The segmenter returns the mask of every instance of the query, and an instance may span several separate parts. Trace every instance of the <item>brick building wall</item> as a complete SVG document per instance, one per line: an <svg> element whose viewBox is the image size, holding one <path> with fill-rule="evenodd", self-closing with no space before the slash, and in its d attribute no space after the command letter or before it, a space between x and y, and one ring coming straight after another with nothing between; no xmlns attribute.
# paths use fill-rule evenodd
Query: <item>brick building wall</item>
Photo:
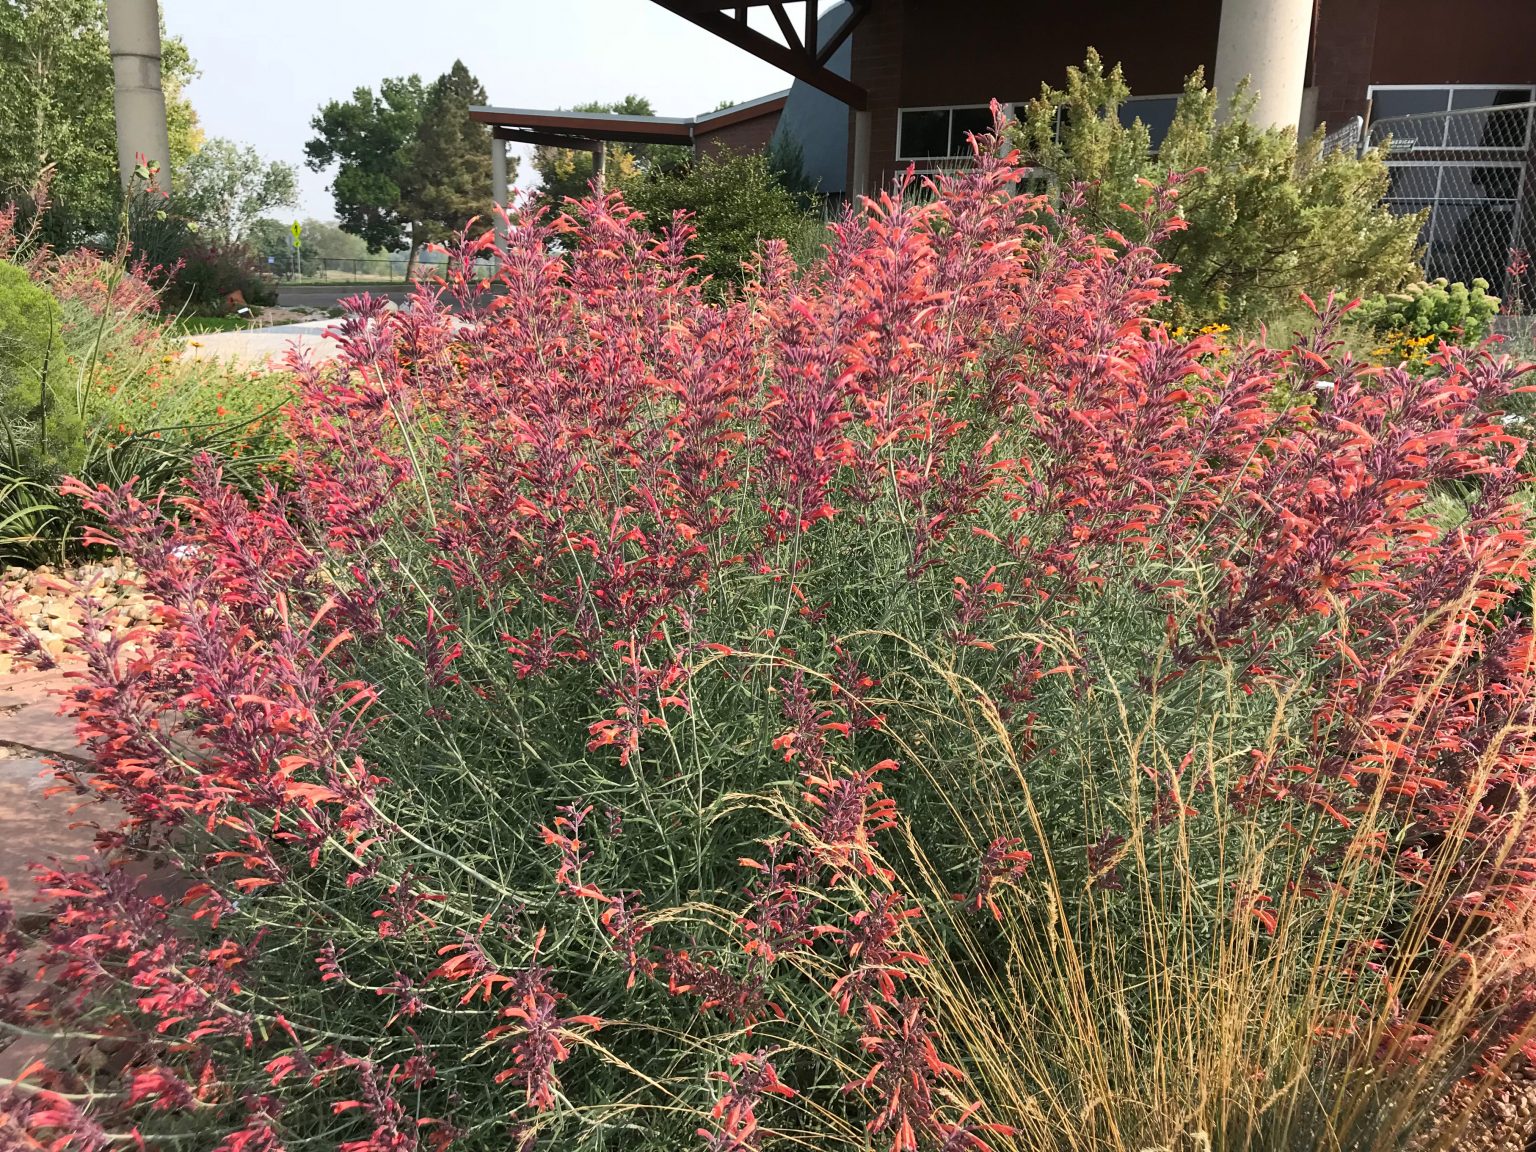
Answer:
<svg viewBox="0 0 1536 1152"><path fill-rule="evenodd" d="M776 107L770 111L717 129L696 131L694 143L695 159L707 156L719 157L728 152L747 153L766 151L778 127L782 109Z"/></svg>
<svg viewBox="0 0 1536 1152"><path fill-rule="evenodd" d="M1319 0L1309 82L1317 91L1317 117L1335 128L1354 115L1365 115L1369 85L1509 84L1536 84L1536 0L1482 0L1451 10L1443 0Z"/></svg>
<svg viewBox="0 0 1536 1152"><path fill-rule="evenodd" d="M1081 63L1090 44L1109 62L1122 62L1133 93L1144 96L1178 93L1186 76L1202 66L1209 81L1214 67L1222 0L1105 0L1060 5L1012 0L877 0L852 38L851 80L868 90L871 121L870 191L887 186L904 166L896 161L898 109L1026 100L1037 94L1043 81L1060 86L1070 65ZM1483 0L1448 8L1445 0L1318 0L1308 82L1316 118L1335 126L1364 111L1370 84L1536 84L1536 0Z"/></svg>
<svg viewBox="0 0 1536 1152"><path fill-rule="evenodd" d="M902 48L907 4L904 0L889 0L874 5L853 34L850 79L868 92L870 117L870 188L856 189L853 184L854 113L848 111L850 152L846 187L852 195L863 194L888 185L893 176L896 141L897 109L900 105L904 61Z"/></svg>
<svg viewBox="0 0 1536 1152"><path fill-rule="evenodd" d="M1133 91L1140 96L1180 92L1184 78L1197 67L1213 68L1221 0L1095 0L1090 4L1050 5L1007 0L969 0L962 5L946 0L882 0L874 5L853 36L851 79L869 92L871 117L871 183L884 188L905 165L896 161L898 109L903 108L1026 100L1038 94L1042 83L1063 84L1068 66L1082 63L1090 44L1109 62L1122 62Z"/></svg>

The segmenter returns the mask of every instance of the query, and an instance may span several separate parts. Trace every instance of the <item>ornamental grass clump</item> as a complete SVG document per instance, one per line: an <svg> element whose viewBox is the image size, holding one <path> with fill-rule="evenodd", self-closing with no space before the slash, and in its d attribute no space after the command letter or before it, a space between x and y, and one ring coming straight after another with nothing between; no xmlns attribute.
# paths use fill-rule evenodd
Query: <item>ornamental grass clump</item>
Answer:
<svg viewBox="0 0 1536 1152"><path fill-rule="evenodd" d="M973 167L936 178L932 197L890 195L835 225L824 261L799 271L781 243L765 244L740 295L707 301L690 266L687 219L654 240L618 196L592 196L565 216L529 211L452 252L447 280L397 313L359 297L335 368L301 368L288 485L245 495L206 460L178 494L152 501L127 487L80 491L161 604L157 625L124 637L85 628L89 657L70 702L95 763L59 769L101 825L102 860L41 870L46 919L22 903L3 927L13 969L5 1025L53 1047L4 1091L0 1125L21 1146L257 1149L877 1149L882 1152L1453 1147L1536 1053L1530 918L1535 884L1529 514L1516 498L1521 447L1499 416L1529 377L1492 351L1443 347L1427 375L1364 368L1330 342L1342 309L1328 304L1298 347L1241 346L1215 366L1207 336L1179 343L1149 317L1171 274L1155 248L1175 226L1178 182L1147 189L1143 243L1095 233L1016 190L1015 159L984 139ZM485 294L471 271L491 256L502 292ZM1425 515L1430 498L1460 502L1455 522Z"/></svg>

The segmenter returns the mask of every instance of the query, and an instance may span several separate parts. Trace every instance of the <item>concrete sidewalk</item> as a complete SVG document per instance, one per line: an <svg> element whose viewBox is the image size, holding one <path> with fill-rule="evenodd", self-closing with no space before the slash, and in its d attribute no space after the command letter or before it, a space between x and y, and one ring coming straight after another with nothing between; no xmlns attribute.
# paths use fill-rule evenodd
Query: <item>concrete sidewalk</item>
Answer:
<svg viewBox="0 0 1536 1152"><path fill-rule="evenodd" d="M74 719L60 715L60 692L73 687L61 668L46 672L11 673L0 678L0 875L23 907L31 901L30 863L55 858L70 860L94 854L94 821L115 824L122 812L99 803L85 802L67 791L50 796L46 793L60 784L44 760L83 762L89 753L77 746Z"/></svg>
<svg viewBox="0 0 1536 1152"><path fill-rule="evenodd" d="M237 331L205 333L187 337L183 346L183 357L196 360L230 361L243 364L280 363L292 348L297 348L317 361L329 361L338 355L338 344L329 334L340 330L341 320L326 319Z"/></svg>

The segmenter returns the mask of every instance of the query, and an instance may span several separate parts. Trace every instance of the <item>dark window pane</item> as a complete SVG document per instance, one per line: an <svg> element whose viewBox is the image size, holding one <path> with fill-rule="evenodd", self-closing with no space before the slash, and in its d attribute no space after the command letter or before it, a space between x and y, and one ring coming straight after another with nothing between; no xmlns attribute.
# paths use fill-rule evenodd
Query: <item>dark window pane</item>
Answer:
<svg viewBox="0 0 1536 1152"><path fill-rule="evenodd" d="M1520 168L1510 165L1496 166L1446 166L1438 195L1445 200L1514 200L1518 194L1520 178Z"/></svg>
<svg viewBox="0 0 1536 1152"><path fill-rule="evenodd" d="M1451 105L1452 109L1483 108L1529 102L1532 98L1532 89L1524 86L1519 88L1465 88L1453 90Z"/></svg>
<svg viewBox="0 0 1536 1152"><path fill-rule="evenodd" d="M957 108L953 110L949 156L969 157L973 155L972 147L967 138L967 132L979 136L990 132L993 123L990 107L981 108Z"/></svg>
<svg viewBox="0 0 1536 1152"><path fill-rule="evenodd" d="M1452 117L1447 144L1452 147L1524 148L1532 111L1527 107L1500 112L1470 113ZM1453 93L1453 105L1459 109L1489 108L1528 102L1531 95L1531 89L1480 89L1461 89Z"/></svg>
<svg viewBox="0 0 1536 1152"><path fill-rule="evenodd" d="M1064 106L1058 106L1056 112L1054 141L1060 143L1071 125L1070 109Z"/></svg>
<svg viewBox="0 0 1536 1152"><path fill-rule="evenodd" d="M1444 88L1414 88L1404 89L1375 90L1372 94L1372 121L1393 117L1443 111L1448 108L1448 91Z"/></svg>
<svg viewBox="0 0 1536 1152"><path fill-rule="evenodd" d="M1435 165L1412 164L1388 165L1389 181L1388 198L1394 200L1433 200L1437 195L1439 167Z"/></svg>
<svg viewBox="0 0 1536 1152"><path fill-rule="evenodd" d="M951 115L947 109L907 111L901 112L900 133L901 158L906 159L919 159L948 156L949 119Z"/></svg>
<svg viewBox="0 0 1536 1152"><path fill-rule="evenodd" d="M1155 151L1161 146L1173 121L1179 98L1170 96L1135 99L1130 100L1120 106L1118 113L1121 124L1129 126L1138 118L1149 129L1151 148Z"/></svg>

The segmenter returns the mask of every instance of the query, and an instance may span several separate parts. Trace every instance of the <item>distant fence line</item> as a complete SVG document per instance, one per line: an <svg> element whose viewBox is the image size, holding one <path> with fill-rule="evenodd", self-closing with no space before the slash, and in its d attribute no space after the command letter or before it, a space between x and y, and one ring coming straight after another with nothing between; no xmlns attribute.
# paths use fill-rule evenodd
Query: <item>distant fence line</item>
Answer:
<svg viewBox="0 0 1536 1152"><path fill-rule="evenodd" d="M280 282L290 284L373 283L405 284L407 262L404 256L385 256L360 258L304 257L301 252L300 260L295 262L291 255L270 259L264 269ZM442 260L418 259L413 277L417 281L426 281L441 276L446 265ZM487 260L475 264L475 274L481 276L494 274L494 264Z"/></svg>

